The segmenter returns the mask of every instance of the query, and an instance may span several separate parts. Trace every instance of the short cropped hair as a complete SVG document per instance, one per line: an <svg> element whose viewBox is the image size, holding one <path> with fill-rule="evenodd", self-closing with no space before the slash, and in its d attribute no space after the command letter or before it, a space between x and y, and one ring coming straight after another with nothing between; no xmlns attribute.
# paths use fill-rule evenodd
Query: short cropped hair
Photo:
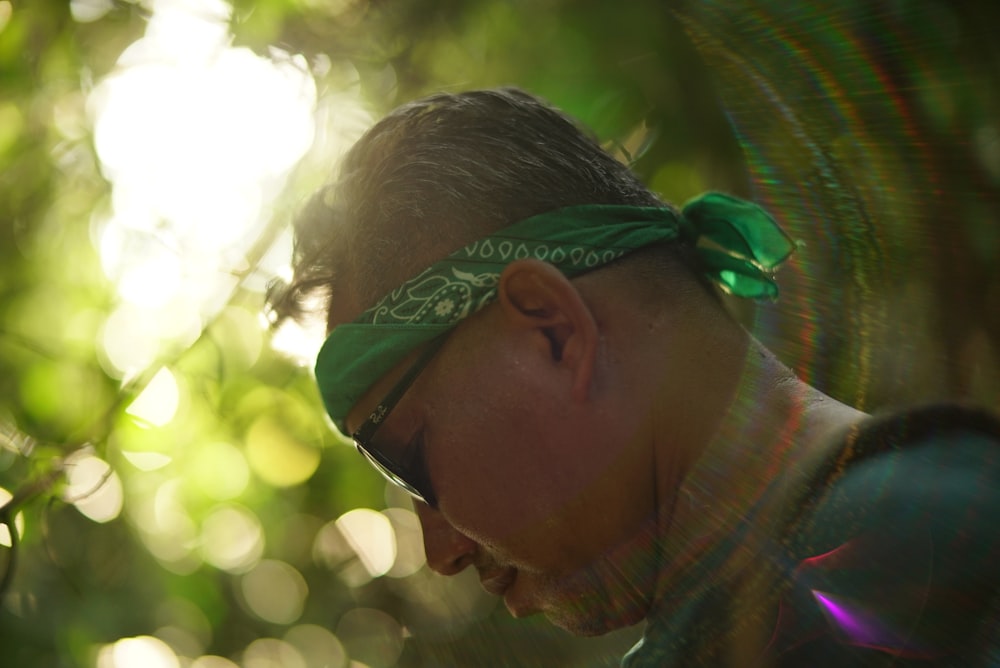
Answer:
<svg viewBox="0 0 1000 668"><path fill-rule="evenodd" d="M347 285L368 305L429 264L427 257L439 258L479 238L525 218L562 207L583 204L668 206L641 183L629 168L600 147L596 139L561 112L540 99L514 87L429 96L400 107L373 126L344 157L337 179L315 194L296 220L292 283L271 293L271 306L279 317L303 315L304 304L319 291L327 301L335 285ZM673 243L669 254L691 268L701 283L695 255L687 244Z"/></svg>

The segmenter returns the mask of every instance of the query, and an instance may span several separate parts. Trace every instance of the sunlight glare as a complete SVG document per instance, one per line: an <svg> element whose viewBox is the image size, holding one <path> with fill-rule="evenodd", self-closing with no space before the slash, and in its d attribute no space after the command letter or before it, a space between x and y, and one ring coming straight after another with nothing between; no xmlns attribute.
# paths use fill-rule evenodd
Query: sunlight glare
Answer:
<svg viewBox="0 0 1000 668"><path fill-rule="evenodd" d="M275 195L285 175L309 147L314 131L315 84L302 58L275 53L275 58L262 58L246 48L231 48L227 25L230 8L219 1L211 12L164 0L156 0L145 36L126 50L119 61L119 70L104 80L92 94L95 143L106 174L115 183L115 205L128 200L133 217L137 206L145 207L146 218L154 220L164 238L201 247L221 249L244 239L246 230L258 222L262 207L261 194Z"/></svg>
<svg viewBox="0 0 1000 668"><path fill-rule="evenodd" d="M282 487L297 485L309 479L318 468L320 461L320 451L317 447L303 442L291 434L283 426L270 416L264 415L253 422L246 434L246 450L247 458L255 474L263 481L273 486Z"/></svg>
<svg viewBox="0 0 1000 668"><path fill-rule="evenodd" d="M8 547L12 547L12 537L6 524L0 526L0 546ZM16 534L19 538L24 535L24 521L23 512L19 512L15 515L14 524ZM0 506L5 504L12 498L12 494L4 488L0 488Z"/></svg>
<svg viewBox="0 0 1000 668"><path fill-rule="evenodd" d="M291 318L286 318L271 334L271 348L301 366L311 366L315 359L324 340L322 323L318 323L313 327L307 326Z"/></svg>
<svg viewBox="0 0 1000 668"><path fill-rule="evenodd" d="M121 274L119 282L119 293L126 301L153 306L159 306L169 301L177 292L181 284L180 263L174 254L161 251L127 267Z"/></svg>
<svg viewBox="0 0 1000 668"><path fill-rule="evenodd" d="M158 332L154 323L148 318L143 318L143 312L136 307L124 304L113 311L106 320L101 330L99 351L103 353L101 357L102 366L107 373L114 377L125 378L135 374L152 364L155 360L158 352Z"/></svg>
<svg viewBox="0 0 1000 668"><path fill-rule="evenodd" d="M240 506L231 505L218 507L202 522L201 539L201 551L205 561L222 570L234 573L246 572L258 562L264 550L264 535L260 521L252 511Z"/></svg>
<svg viewBox="0 0 1000 668"><path fill-rule="evenodd" d="M188 477L206 497L220 501L235 498L244 492L250 481L250 468L242 451L234 445L224 442L213 442L199 446L188 464Z"/></svg>
<svg viewBox="0 0 1000 668"><path fill-rule="evenodd" d="M153 471L158 470L170 464L173 460L171 456L165 454L153 452L129 451L121 451L124 458L137 469L141 471Z"/></svg>
<svg viewBox="0 0 1000 668"><path fill-rule="evenodd" d="M13 8L10 0L0 0L0 32L2 32L9 22L12 14Z"/></svg>
<svg viewBox="0 0 1000 668"><path fill-rule="evenodd" d="M205 647L203 643L192 633L188 630L180 626L174 625L165 625L157 628L153 633L154 636L163 641L171 647L176 654L183 657L198 656L204 651Z"/></svg>
<svg viewBox="0 0 1000 668"><path fill-rule="evenodd" d="M88 23L96 21L100 19L109 11L114 7L112 0L70 0L70 11L74 20L80 23Z"/></svg>
<svg viewBox="0 0 1000 668"><path fill-rule="evenodd" d="M298 620L302 613L308 592L308 586L305 579L298 570L286 562L275 560L262 560L251 570L242 577L240 584L243 599L250 611L262 620L277 624L291 624Z"/></svg>
<svg viewBox="0 0 1000 668"><path fill-rule="evenodd" d="M323 525L317 532L313 543L312 554L315 562L335 571L341 569L346 562L354 557L354 552L338 527L335 521L330 521Z"/></svg>
<svg viewBox="0 0 1000 668"><path fill-rule="evenodd" d="M248 645L244 652L242 663L243 668L308 668L301 654L289 643L273 638L259 638Z"/></svg>
<svg viewBox="0 0 1000 668"><path fill-rule="evenodd" d="M197 542L197 527L181 501L181 487L179 479L170 479L159 484L152 498L143 497L130 504L130 516L148 550L163 564L174 572L189 573L200 565L201 559L192 551Z"/></svg>
<svg viewBox="0 0 1000 668"><path fill-rule="evenodd" d="M401 654L404 643L404 632L402 626L390 615L379 609L358 607L346 612L337 623L336 633L342 640L350 656L364 661L375 666L390 666L395 664Z"/></svg>
<svg viewBox="0 0 1000 668"><path fill-rule="evenodd" d="M389 577L398 578L405 578L411 576L423 567L426 561L421 528L419 520L414 512L403 508L389 508L381 511L391 522L396 537L397 553L393 565L386 573Z"/></svg>
<svg viewBox="0 0 1000 668"><path fill-rule="evenodd" d="M112 644L103 646L97 655L97 668L132 668L139 666L146 668L180 668L180 663L175 653L166 643L152 636L139 636L120 639Z"/></svg>
<svg viewBox="0 0 1000 668"><path fill-rule="evenodd" d="M396 539L392 524L386 516L372 509L358 508L341 515L336 521L336 526L356 553L367 571L373 577L381 576L389 571L396 559Z"/></svg>
<svg viewBox="0 0 1000 668"><path fill-rule="evenodd" d="M191 663L189 668L240 668L237 664L223 657L212 655L204 655L197 658Z"/></svg>
<svg viewBox="0 0 1000 668"><path fill-rule="evenodd" d="M164 366L156 374L135 400L126 408L126 413L146 423L159 427L166 425L175 417L180 400L180 390L174 375Z"/></svg>
<svg viewBox="0 0 1000 668"><path fill-rule="evenodd" d="M144 35L120 55L116 69L96 85L86 101L103 174L112 184L111 210L94 228L104 270L125 303L148 309L173 309L182 302L198 317L198 328L228 301L241 275L250 269L247 254L272 216L271 206L282 190L289 172L309 149L315 134L316 84L303 57L271 49L266 57L233 45L228 23L233 9L223 0L149 0L151 12ZM105 326L104 350L118 376L128 376L152 361L169 334L165 329L124 324L118 318ZM129 319L141 317L137 311L128 311Z"/></svg>
<svg viewBox="0 0 1000 668"><path fill-rule="evenodd" d="M81 451L67 458L66 467L66 486L62 493L63 500L75 506L80 513L97 523L105 523L118 517L123 507L124 497L123 487L120 478L107 462L86 451Z"/></svg>
<svg viewBox="0 0 1000 668"><path fill-rule="evenodd" d="M126 302L118 306L105 321L99 333L99 349L102 368L113 377L128 379L154 363L159 355L161 343L168 341L179 347L185 347L195 341L201 332L202 322L196 301L183 293L169 303L155 309Z"/></svg>
<svg viewBox="0 0 1000 668"><path fill-rule="evenodd" d="M345 649L339 639L331 632L325 628L312 624L302 624L292 628L284 635L284 640L298 650L310 668L322 666L328 668L345 668L348 661Z"/></svg>

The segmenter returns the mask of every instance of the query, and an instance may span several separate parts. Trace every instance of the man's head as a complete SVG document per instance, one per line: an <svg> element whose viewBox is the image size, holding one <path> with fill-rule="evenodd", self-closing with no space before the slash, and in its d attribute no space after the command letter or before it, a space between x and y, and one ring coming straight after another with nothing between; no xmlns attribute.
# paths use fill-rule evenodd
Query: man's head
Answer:
<svg viewBox="0 0 1000 668"><path fill-rule="evenodd" d="M428 263L486 234L536 214L576 204L615 204L645 206L665 206L627 167L603 150L594 139L560 112L539 99L515 88L435 95L400 106L368 131L343 159L337 179L314 196L296 223L296 278L276 305L283 314L297 315L305 298L319 291L329 297L331 285L358 296L355 303L329 303L331 319L346 320L419 271ZM689 250L679 245L667 252L692 264L697 262Z"/></svg>
<svg viewBox="0 0 1000 668"><path fill-rule="evenodd" d="M642 619L651 603L656 569L656 532L672 502L661 495L679 479L718 411L739 360L721 351L740 348L743 334L723 313L703 276L694 244L680 240L650 245L572 280L550 263L530 258L509 261L495 276L495 301L449 330L443 344L429 356L423 343L384 372L369 377L342 422L350 433L360 428L395 386L407 389L363 436L420 476L434 495L434 508L418 503L429 565L447 575L475 565L488 589L502 594L514 613L544 611L555 623L580 634L600 633ZM458 249L533 216L580 204L660 208L663 220L685 222L639 183L636 177L559 112L515 89L435 96L401 107L369 131L346 156L337 181L314 198L297 227L296 278L285 304L318 287L328 297L328 328L335 333L405 282ZM677 406L671 414L654 413L653 403ZM654 431L668 445L667 454L653 447Z"/></svg>

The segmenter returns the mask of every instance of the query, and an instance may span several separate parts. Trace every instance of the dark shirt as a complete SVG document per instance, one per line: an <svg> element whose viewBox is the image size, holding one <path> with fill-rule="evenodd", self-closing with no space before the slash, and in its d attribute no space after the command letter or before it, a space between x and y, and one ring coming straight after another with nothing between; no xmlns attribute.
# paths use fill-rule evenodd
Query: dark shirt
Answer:
<svg viewBox="0 0 1000 668"><path fill-rule="evenodd" d="M980 667L1000 666L1000 423L986 413L952 406L934 406L865 420L821 461L791 505L749 565L735 576L700 589L694 599L650 615L644 638L622 662L628 668L655 666L730 666L772 668L810 668L875 666Z"/></svg>

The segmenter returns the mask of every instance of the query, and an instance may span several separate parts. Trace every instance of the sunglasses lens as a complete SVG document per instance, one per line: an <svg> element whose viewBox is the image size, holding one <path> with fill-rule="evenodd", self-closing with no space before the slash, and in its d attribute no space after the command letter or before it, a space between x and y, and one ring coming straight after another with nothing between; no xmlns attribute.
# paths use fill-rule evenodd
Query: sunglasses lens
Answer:
<svg viewBox="0 0 1000 668"><path fill-rule="evenodd" d="M387 454L392 448L387 451L373 444L372 439L383 423L388 415L441 347L447 337L441 336L430 343L417 360L377 406L353 436L355 444L360 453L388 480L406 491L418 500L432 507L436 507L436 501L419 452L415 458L404 453ZM409 462L402 465L400 461Z"/></svg>
<svg viewBox="0 0 1000 668"><path fill-rule="evenodd" d="M434 506L434 500L432 495L420 491L415 483L409 482L416 479L416 476L408 472L385 456L376 449L367 446L358 440L354 441L359 452L390 482L406 491L417 500L429 505Z"/></svg>

